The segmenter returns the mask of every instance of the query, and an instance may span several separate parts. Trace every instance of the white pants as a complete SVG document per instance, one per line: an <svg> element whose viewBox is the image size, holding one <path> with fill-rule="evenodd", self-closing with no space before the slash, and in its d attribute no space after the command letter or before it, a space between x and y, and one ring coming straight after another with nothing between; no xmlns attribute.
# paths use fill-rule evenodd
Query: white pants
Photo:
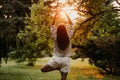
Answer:
<svg viewBox="0 0 120 80"><path fill-rule="evenodd" d="M63 57L53 56L48 62L47 64L51 67L55 69L57 68L61 68L60 69L61 72L65 72L66 73L70 71L70 57Z"/></svg>

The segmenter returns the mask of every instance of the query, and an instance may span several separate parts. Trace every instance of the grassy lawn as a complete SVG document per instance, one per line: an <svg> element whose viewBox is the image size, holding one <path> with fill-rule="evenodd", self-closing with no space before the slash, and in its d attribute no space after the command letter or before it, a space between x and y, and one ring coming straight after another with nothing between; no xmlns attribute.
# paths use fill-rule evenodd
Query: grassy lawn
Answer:
<svg viewBox="0 0 120 80"><path fill-rule="evenodd" d="M40 58L42 59L38 59L35 66L31 67L29 66L25 66L26 63L22 63L19 65L17 64L13 61L9 61L8 64L6 64L3 62L1 67L0 68L0 80L60 80L60 75L59 71L54 71L46 73L42 73L40 70L40 67L47 62L50 58ZM86 58L86 60L82 62L81 59L76 59L78 60L71 60L71 70L69 74L68 73L68 77L67 80L120 80L120 76L104 75L103 75L99 73L100 69L99 69L94 66L92 66L88 64L88 60Z"/></svg>

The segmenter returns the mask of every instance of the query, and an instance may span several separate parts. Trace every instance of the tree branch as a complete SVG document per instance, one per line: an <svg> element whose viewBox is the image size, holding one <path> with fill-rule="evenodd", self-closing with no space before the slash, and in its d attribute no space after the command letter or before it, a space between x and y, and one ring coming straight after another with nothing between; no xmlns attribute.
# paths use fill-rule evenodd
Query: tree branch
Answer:
<svg viewBox="0 0 120 80"><path fill-rule="evenodd" d="M104 13L106 11L103 11L87 19L81 23L80 24L78 28L74 31L74 33L81 28L82 25L93 19L99 20L98 19L100 18L96 19L96 18Z"/></svg>

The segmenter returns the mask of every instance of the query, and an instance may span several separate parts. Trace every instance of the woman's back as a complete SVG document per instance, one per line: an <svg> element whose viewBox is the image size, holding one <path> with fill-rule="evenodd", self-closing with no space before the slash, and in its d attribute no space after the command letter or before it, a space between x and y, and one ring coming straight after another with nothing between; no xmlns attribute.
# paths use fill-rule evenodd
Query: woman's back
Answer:
<svg viewBox="0 0 120 80"><path fill-rule="evenodd" d="M74 30L73 26L69 25L71 26L67 26L63 27L64 26L60 27L62 26L58 27L57 28L56 30L56 28L53 24L51 27L51 29L52 37L54 42L54 46L53 51L54 54L52 55L59 56L71 56L72 54L71 40L71 38L74 32ZM60 28L60 31L57 31L59 30Z"/></svg>

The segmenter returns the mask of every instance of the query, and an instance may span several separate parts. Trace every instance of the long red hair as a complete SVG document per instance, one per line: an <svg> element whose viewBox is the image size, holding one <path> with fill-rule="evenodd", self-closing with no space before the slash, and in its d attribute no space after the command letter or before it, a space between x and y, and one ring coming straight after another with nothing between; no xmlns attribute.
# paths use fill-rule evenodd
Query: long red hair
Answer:
<svg viewBox="0 0 120 80"><path fill-rule="evenodd" d="M60 24L59 26L58 24L57 33L57 42L59 49L64 50L69 46L70 42L68 34L66 28L64 24Z"/></svg>

